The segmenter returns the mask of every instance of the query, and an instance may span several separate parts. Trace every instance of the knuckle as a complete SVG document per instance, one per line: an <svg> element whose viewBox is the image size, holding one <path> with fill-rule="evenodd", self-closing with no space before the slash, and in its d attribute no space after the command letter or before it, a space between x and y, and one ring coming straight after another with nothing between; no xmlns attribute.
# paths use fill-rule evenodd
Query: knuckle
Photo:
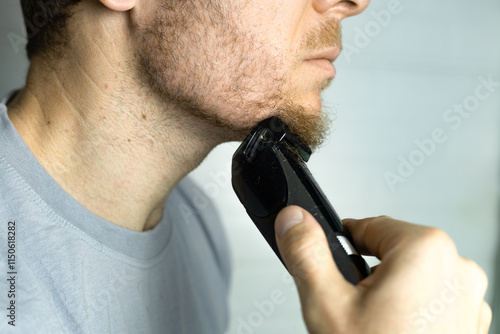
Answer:
<svg viewBox="0 0 500 334"><path fill-rule="evenodd" d="M287 264L290 274L296 278L309 280L313 279L322 264L328 257L329 253L329 249L321 239L321 235L315 231L310 234L305 235L302 233L298 233L294 236L284 241L283 253L282 256Z"/></svg>
<svg viewBox="0 0 500 334"><path fill-rule="evenodd" d="M483 296L488 286L488 279L487 275L483 269L474 261L470 259L466 258L462 258L463 267L464 267L465 274L469 279L480 295Z"/></svg>
<svg viewBox="0 0 500 334"><path fill-rule="evenodd" d="M434 240L440 242L440 243L444 242L448 242L451 241L452 243L451 239L447 233L441 229L433 227L426 227L424 231L424 236L430 240Z"/></svg>
<svg viewBox="0 0 500 334"><path fill-rule="evenodd" d="M315 242L309 238L300 238L302 239L296 238L298 239L292 239L286 246L285 253L284 255L288 258L294 261L296 261L303 258L305 253L313 242Z"/></svg>
<svg viewBox="0 0 500 334"><path fill-rule="evenodd" d="M457 254L456 246L454 242L448 234L444 231L440 229L432 227L425 227L421 232L417 242L420 246L433 251L438 251L442 254Z"/></svg>
<svg viewBox="0 0 500 334"><path fill-rule="evenodd" d="M413 236L406 236L407 244L407 249L410 250L420 258L430 260L429 264L433 264L438 267L444 264L457 263L459 256L455 244L449 235L440 229L432 227L418 227Z"/></svg>

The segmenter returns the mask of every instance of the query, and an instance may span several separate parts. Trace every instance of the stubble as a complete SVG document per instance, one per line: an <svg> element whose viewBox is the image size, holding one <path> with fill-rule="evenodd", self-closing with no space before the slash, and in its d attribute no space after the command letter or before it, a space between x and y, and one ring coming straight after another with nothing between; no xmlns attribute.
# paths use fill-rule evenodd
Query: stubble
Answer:
<svg viewBox="0 0 500 334"><path fill-rule="evenodd" d="M224 141L243 139L259 121L271 116L278 116L308 145L314 148L320 145L328 129L329 122L327 113L315 111L292 100L287 90L290 70L299 65L300 57L305 53L336 45L341 45L340 28L336 22L326 23L308 33L292 52L285 55L283 51L248 31L244 31L236 22L235 17L217 1L201 2L184 1L173 3L166 1L159 7L151 24L136 27L140 37L136 58L147 85L159 96L177 109L202 119L208 124L227 130L219 132L228 134ZM318 82L318 90L322 90L330 82Z"/></svg>

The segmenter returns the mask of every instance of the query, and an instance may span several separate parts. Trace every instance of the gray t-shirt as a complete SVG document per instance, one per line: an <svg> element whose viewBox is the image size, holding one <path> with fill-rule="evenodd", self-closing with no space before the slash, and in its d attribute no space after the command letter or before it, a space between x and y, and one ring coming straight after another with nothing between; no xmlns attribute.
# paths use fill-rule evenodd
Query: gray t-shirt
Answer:
<svg viewBox="0 0 500 334"><path fill-rule="evenodd" d="M153 230L138 232L119 227L91 213L63 190L38 162L8 118L5 98L0 104L0 333L36 334L75 333L134 333L223 333L228 325L228 295L230 280L230 257L227 240L216 213L208 200L190 180L184 178L169 196L162 220Z"/></svg>

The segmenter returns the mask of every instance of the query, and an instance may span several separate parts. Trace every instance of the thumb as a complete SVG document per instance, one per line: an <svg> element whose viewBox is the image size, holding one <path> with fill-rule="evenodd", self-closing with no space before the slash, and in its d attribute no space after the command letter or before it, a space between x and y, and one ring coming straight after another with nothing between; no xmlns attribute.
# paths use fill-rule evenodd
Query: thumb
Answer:
<svg viewBox="0 0 500 334"><path fill-rule="evenodd" d="M301 298L312 294L323 293L325 292L342 295L354 287L343 278L334 261L324 232L320 225L309 212L297 206L290 206L281 210L276 219L275 226L277 246L290 274L293 276L297 285Z"/></svg>

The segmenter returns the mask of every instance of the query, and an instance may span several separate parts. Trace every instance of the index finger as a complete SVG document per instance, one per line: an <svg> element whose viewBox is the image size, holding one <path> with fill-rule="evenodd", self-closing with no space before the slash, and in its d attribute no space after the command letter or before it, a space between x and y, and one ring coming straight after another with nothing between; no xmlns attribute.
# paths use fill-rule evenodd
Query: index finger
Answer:
<svg viewBox="0 0 500 334"><path fill-rule="evenodd" d="M397 220L387 216L373 217L359 220L353 219L344 219L343 222L351 234L354 242L359 251L363 254L368 255L373 255L382 260L387 253L398 246L419 238L419 236L429 233L430 230L438 230L432 228Z"/></svg>

